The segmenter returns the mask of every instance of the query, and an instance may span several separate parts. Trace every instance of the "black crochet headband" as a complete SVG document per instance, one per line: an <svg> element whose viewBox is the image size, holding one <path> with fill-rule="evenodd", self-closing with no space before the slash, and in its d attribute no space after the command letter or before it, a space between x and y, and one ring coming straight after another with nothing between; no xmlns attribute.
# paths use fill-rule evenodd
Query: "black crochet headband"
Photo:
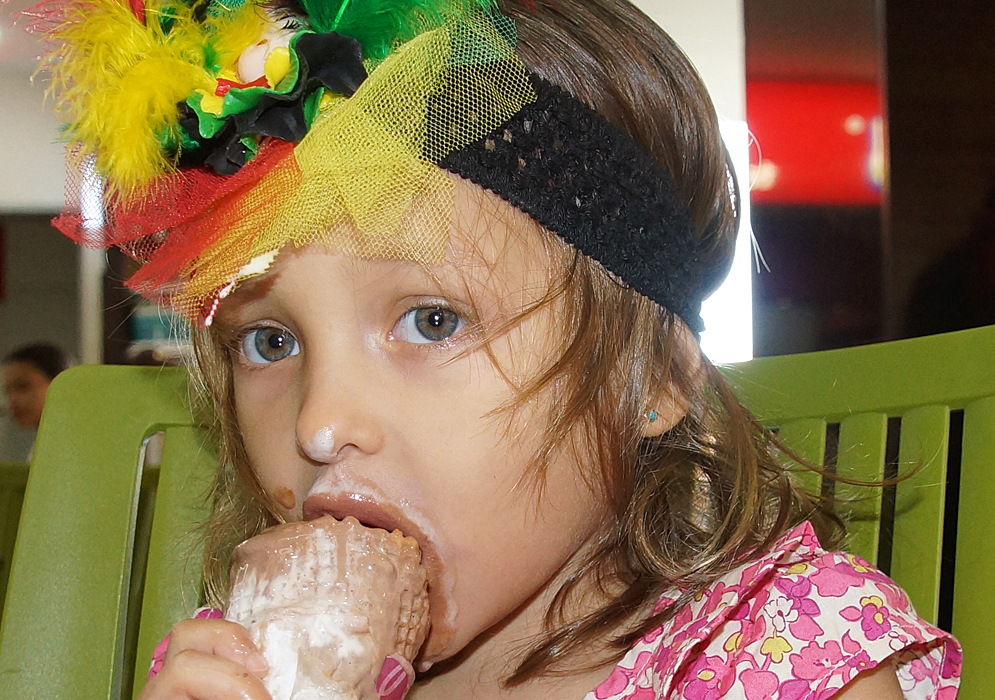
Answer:
<svg viewBox="0 0 995 700"><path fill-rule="evenodd" d="M530 77L538 97L499 128L444 158L438 165L497 194L604 267L640 293L679 315L695 334L701 331L700 264L691 217L669 175L632 139L593 110L558 87L534 75Z"/></svg>

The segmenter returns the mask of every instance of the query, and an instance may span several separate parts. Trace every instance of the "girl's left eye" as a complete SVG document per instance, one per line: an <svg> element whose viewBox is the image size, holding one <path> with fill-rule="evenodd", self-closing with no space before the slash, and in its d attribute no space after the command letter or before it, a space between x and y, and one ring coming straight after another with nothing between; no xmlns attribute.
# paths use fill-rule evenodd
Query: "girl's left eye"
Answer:
<svg viewBox="0 0 995 700"><path fill-rule="evenodd" d="M404 342L420 344L436 343L446 340L462 329L465 324L464 319L452 310L444 307L424 307L410 310L399 319L392 333L395 338Z"/></svg>
<svg viewBox="0 0 995 700"><path fill-rule="evenodd" d="M278 361L299 354L300 348L297 339L289 332L279 327L265 327L252 330L245 334L240 342L240 350L243 357L252 364L259 365L271 364Z"/></svg>

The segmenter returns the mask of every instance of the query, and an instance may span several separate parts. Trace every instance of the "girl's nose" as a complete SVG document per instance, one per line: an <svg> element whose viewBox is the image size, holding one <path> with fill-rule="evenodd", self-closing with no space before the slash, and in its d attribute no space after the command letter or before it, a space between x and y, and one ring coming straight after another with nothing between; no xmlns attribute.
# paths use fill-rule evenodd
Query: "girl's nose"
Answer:
<svg viewBox="0 0 995 700"><path fill-rule="evenodd" d="M308 388L298 416L296 428L296 439L299 452L312 461L324 464L335 463L350 456L373 455L383 447L383 433L380 419L369 393L327 379L323 382L311 382Z"/></svg>

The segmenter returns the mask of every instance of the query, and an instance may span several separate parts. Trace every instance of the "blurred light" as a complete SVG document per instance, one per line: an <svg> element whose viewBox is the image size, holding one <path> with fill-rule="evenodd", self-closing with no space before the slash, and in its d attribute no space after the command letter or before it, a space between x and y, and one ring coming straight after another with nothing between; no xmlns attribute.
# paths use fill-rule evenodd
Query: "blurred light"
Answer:
<svg viewBox="0 0 995 700"><path fill-rule="evenodd" d="M777 179L780 173L780 168L772 160L765 160L758 165L754 164L750 164L750 182L752 186L749 188L751 192L764 192L772 190L777 185Z"/></svg>
<svg viewBox="0 0 995 700"><path fill-rule="evenodd" d="M81 170L80 191L80 211L83 222L83 227L89 237L95 238L94 243L99 245L102 241L104 223L103 186L102 179L95 169L95 160L92 156L82 162Z"/></svg>
<svg viewBox="0 0 995 700"><path fill-rule="evenodd" d="M885 139L884 120L879 114L871 120L870 140L871 144L867 165L867 175L870 181L878 188L884 188L887 171L887 166L885 148Z"/></svg>
<svg viewBox="0 0 995 700"><path fill-rule="evenodd" d="M80 190L79 195L83 232L87 245L79 249L79 273L78 284L79 306L80 359L85 364L100 364L103 360L103 301L103 280L106 269L106 255L104 249L104 227L103 182L95 168L95 160L91 156L81 164Z"/></svg>
<svg viewBox="0 0 995 700"><path fill-rule="evenodd" d="M702 316L706 329L701 335L701 349L713 363L722 364L750 360L753 356L752 301L752 278L751 265L753 249L750 223L749 160L749 131L744 121L722 120L720 126L723 138L730 154L740 187L741 224L737 239L733 264L725 281L702 305Z"/></svg>
<svg viewBox="0 0 995 700"><path fill-rule="evenodd" d="M851 114L844 122L844 129L847 134L854 136L865 134L867 122L865 118L858 114Z"/></svg>

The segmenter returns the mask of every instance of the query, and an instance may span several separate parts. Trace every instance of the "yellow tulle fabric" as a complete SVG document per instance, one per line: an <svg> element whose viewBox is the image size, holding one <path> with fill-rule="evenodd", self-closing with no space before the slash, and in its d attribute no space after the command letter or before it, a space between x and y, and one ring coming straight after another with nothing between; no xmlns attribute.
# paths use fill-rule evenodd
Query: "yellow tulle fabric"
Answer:
<svg viewBox="0 0 995 700"><path fill-rule="evenodd" d="M280 206L266 225L238 226L226 232L185 269L182 284L171 294L171 305L190 316L214 307L211 300L244 277L260 273L279 250L289 244L300 246L315 244L369 258L385 258L427 262L440 261L444 255L453 207L453 185L448 176L435 165L447 154L478 139L499 126L535 98L527 72L489 16L479 12L424 33L401 46L375 68L353 97L327 97L312 128L292 153L300 172L299 180L284 177L288 187L281 187L279 174L263 178L255 190Z"/></svg>

